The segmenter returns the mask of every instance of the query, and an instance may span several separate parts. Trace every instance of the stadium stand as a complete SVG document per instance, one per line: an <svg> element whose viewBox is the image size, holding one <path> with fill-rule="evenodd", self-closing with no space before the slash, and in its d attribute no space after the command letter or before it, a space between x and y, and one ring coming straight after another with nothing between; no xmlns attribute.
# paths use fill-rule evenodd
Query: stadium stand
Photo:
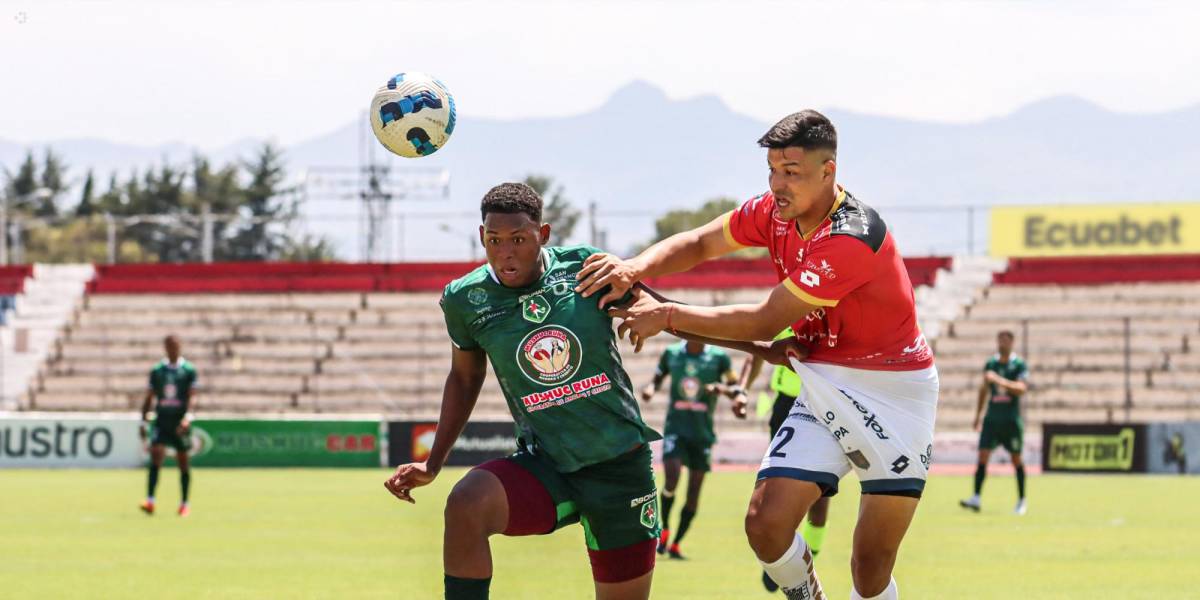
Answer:
<svg viewBox="0 0 1200 600"><path fill-rule="evenodd" d="M1012 259L1007 271L995 274L993 285L961 317L950 323L934 344L942 380L940 429L969 428L983 362L994 350L996 333L1003 328L1015 331L1019 351L1030 362L1032 391L1025 404L1030 421L1132 421L1200 419L1200 359L1194 347L1200 332L1200 256Z"/></svg>
<svg viewBox="0 0 1200 600"><path fill-rule="evenodd" d="M15 408L54 347L61 330L71 317L82 295L85 283L94 275L90 265L24 265L0 267L0 346L0 411Z"/></svg>
<svg viewBox="0 0 1200 600"><path fill-rule="evenodd" d="M40 410L130 410L139 405L149 367L161 357L161 339L170 332L184 339L184 354L201 372L200 404L206 410L238 412L354 412L371 411L429 417L437 414L449 347L437 299L444 284L477 265L470 263L349 264L270 264L230 263L199 265L99 265L83 299L30 386L23 407ZM647 282L682 301L705 304L758 301L775 282L769 260L709 262L694 271ZM978 292L960 281L963 272L948 257L909 259L910 278L923 283L922 295L941 297L924 289L934 283L962 296L960 308ZM651 380L659 352L675 338L658 336L638 356L625 352L628 371L637 384ZM483 417L508 414L494 378L489 378L476 412ZM650 421L660 421L665 403L659 401L646 409ZM989 271L966 278L976 282L990 278ZM726 410L720 411L722 421L733 419Z"/></svg>

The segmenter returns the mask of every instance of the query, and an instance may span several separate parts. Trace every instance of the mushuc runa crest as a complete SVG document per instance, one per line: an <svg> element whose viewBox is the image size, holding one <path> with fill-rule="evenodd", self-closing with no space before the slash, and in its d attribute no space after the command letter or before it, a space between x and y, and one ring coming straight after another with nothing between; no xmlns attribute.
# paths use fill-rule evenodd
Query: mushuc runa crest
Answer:
<svg viewBox="0 0 1200 600"><path fill-rule="evenodd" d="M523 300L522 309L523 317L527 320L536 323L541 323L546 319L550 312L550 305L540 293Z"/></svg>

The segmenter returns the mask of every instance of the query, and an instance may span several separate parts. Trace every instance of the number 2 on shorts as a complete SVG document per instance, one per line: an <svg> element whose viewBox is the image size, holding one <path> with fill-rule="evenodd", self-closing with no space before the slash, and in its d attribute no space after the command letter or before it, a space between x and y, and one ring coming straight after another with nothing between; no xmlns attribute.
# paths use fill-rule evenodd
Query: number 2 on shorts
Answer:
<svg viewBox="0 0 1200 600"><path fill-rule="evenodd" d="M776 446L771 450L770 457L775 458L786 458L786 453L780 451L792 438L795 432L794 428L789 426L780 428L778 437L782 438Z"/></svg>

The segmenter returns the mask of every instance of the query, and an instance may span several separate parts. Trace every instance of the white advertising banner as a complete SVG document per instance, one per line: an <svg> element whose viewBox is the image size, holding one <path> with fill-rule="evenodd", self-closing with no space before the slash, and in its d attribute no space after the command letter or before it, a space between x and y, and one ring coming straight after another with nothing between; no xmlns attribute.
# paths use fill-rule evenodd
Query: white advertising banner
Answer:
<svg viewBox="0 0 1200 600"><path fill-rule="evenodd" d="M0 468L116 468L141 466L146 458L139 432L139 421L135 415L28 413L0 412Z"/></svg>

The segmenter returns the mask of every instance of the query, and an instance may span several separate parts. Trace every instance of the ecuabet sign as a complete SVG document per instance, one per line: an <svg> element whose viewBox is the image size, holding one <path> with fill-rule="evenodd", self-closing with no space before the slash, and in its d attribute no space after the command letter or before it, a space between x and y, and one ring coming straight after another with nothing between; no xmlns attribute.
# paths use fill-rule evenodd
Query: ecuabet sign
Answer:
<svg viewBox="0 0 1200 600"><path fill-rule="evenodd" d="M1170 204L1120 204L1053 206L1012 206L994 207L991 212L990 253L994 256L1010 257L1183 254L1200 252L1200 203L1174 203Z"/></svg>

